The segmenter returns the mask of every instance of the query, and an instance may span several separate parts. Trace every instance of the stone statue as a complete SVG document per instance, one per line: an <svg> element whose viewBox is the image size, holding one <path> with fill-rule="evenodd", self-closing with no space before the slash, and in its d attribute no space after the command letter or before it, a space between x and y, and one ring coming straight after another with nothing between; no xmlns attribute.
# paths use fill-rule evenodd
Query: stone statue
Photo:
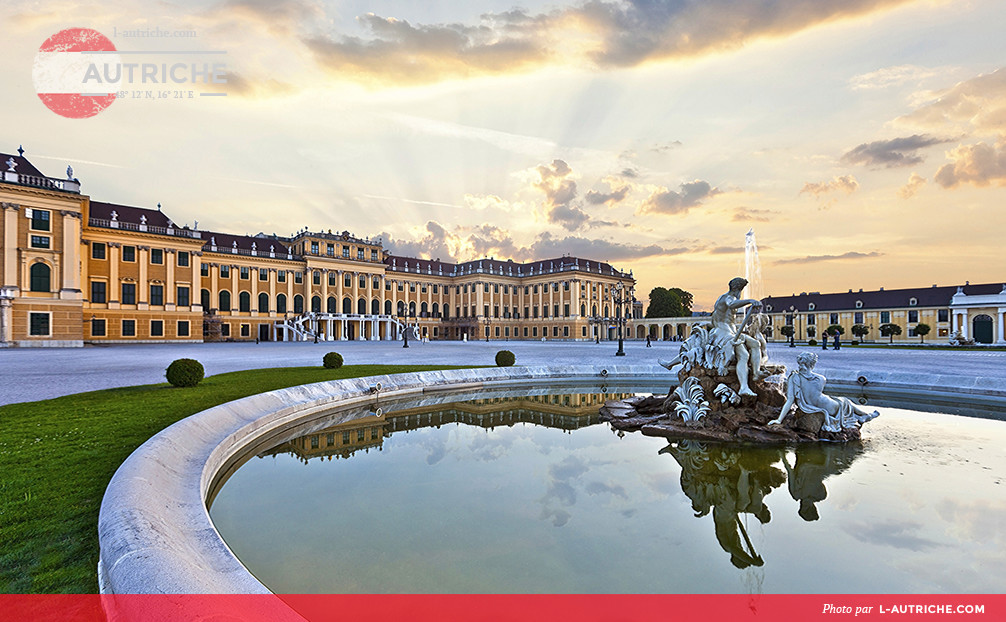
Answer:
<svg viewBox="0 0 1006 622"><path fill-rule="evenodd" d="M751 312L761 307L760 301L740 298L741 292L749 282L740 276L729 281L729 291L719 297L714 305L711 319L712 331L725 339L729 337L732 341L736 358L736 368L740 386L739 395L756 396L749 384L749 378L752 376L757 379L761 368L761 343L755 338L745 332L751 316ZM736 326L735 311L750 304L750 308L740 327Z"/></svg>
<svg viewBox="0 0 1006 622"><path fill-rule="evenodd" d="M821 430L834 433L839 433L847 429L856 428L880 415L878 411L869 413L857 407L847 397L833 398L823 393L826 380L825 376L812 372L818 360L816 353L804 352L797 357L798 371L791 373L787 379L786 400L778 417L768 425L781 425L794 406L806 414L821 413L825 416Z"/></svg>
<svg viewBox="0 0 1006 622"><path fill-rule="evenodd" d="M67 180L72 181L74 181L72 165L68 165L66 171L67 176Z"/></svg>
<svg viewBox="0 0 1006 622"><path fill-rule="evenodd" d="M11 156L6 162L6 163L8 167L8 172L17 172L15 171L17 164L17 163Z"/></svg>

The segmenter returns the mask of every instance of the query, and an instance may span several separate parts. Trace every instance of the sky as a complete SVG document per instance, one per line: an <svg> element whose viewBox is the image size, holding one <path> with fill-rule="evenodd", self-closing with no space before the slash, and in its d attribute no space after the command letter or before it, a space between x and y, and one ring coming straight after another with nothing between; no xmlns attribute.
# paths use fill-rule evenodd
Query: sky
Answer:
<svg viewBox="0 0 1006 622"><path fill-rule="evenodd" d="M571 255L607 261L634 274L641 300L657 285L692 291L698 309L708 309L731 277L744 274L744 234L753 227L759 251L762 295L993 282L1004 279L1001 249L1006 197L1006 48L1001 0L590 0L583 2L231 0L216 2L113 0L7 1L0 5L2 112L0 152L12 153L20 144L36 167L56 178L71 164L84 192L96 200L163 209L177 222L217 231L290 235L302 229L348 231L360 237L379 237L391 252L455 262L487 257L529 260ZM126 63L223 64L227 84L192 81L156 84L122 80L115 90L127 93L90 119L66 119L44 106L32 77L40 47L53 33L76 27L95 29L110 39ZM168 93L167 99L143 99L145 91Z"/></svg>

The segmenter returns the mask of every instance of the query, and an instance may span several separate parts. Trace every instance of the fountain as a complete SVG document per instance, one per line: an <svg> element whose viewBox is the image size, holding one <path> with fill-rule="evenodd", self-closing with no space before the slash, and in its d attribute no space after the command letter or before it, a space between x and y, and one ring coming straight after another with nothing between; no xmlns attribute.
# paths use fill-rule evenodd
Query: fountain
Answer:
<svg viewBox="0 0 1006 622"><path fill-rule="evenodd" d="M762 332L767 324L759 299L742 298L742 293L749 284L746 278L737 277L729 282L729 291L718 298L709 321L696 324L674 359L659 363L668 369L678 368L679 385L665 396L640 396L606 402L600 416L618 430L639 430L648 435L711 441L739 441L761 443L811 442L820 440L846 441L859 439L862 424L878 416L877 412L865 412L846 398L833 398L824 394L825 377L812 371L818 359L813 353L802 353L798 359L800 369L786 376L786 366L768 364L765 338ZM758 274L757 253L752 230L747 235L753 273ZM743 310L743 318L738 322L737 314ZM796 416L787 417L795 406Z"/></svg>

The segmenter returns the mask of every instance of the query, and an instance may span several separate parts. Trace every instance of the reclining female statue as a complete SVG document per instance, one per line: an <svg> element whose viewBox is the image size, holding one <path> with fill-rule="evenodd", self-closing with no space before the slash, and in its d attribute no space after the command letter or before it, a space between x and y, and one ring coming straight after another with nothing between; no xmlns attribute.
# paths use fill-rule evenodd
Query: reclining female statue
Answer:
<svg viewBox="0 0 1006 622"><path fill-rule="evenodd" d="M856 427L879 416L879 412L875 411L869 413L859 408L845 397L833 398L823 393L826 380L824 376L813 372L818 358L814 352L803 352L796 358L799 369L788 376L786 383L787 399L781 410L779 417L769 422L769 425L781 425L795 404L803 413L824 413L825 419L822 430L830 432L837 432Z"/></svg>

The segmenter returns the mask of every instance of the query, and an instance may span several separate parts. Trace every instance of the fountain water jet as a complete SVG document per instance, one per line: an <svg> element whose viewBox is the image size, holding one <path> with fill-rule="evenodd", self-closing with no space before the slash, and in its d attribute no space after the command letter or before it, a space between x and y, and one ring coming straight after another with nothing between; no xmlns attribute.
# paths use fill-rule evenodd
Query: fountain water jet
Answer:
<svg viewBox="0 0 1006 622"><path fill-rule="evenodd" d="M762 282L762 274L760 261L757 244L755 238L755 233L753 227L745 234L745 272L744 277L749 283L744 292L745 297L760 300L764 297Z"/></svg>

